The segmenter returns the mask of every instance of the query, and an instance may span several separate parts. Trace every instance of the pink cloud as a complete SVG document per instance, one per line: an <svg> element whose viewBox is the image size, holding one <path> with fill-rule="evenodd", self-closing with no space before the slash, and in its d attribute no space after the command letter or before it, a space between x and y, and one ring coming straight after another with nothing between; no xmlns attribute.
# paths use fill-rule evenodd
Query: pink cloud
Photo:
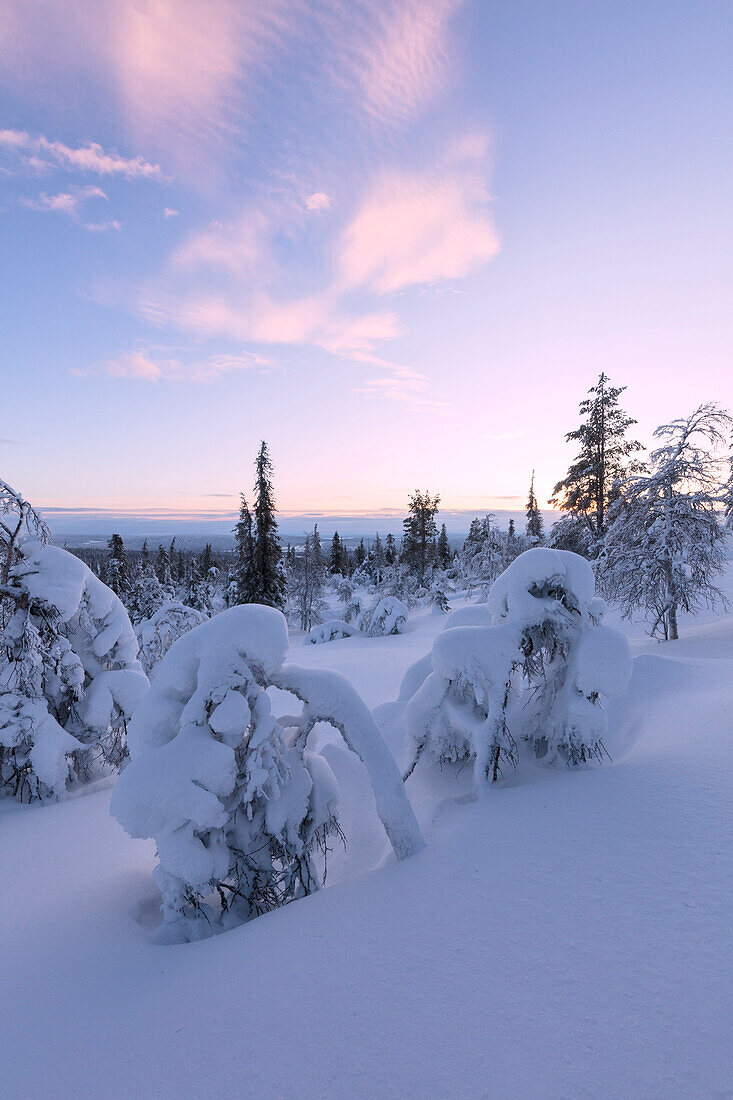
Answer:
<svg viewBox="0 0 733 1100"><path fill-rule="evenodd" d="M353 77L359 89L365 110L380 122L400 121L412 116L438 92L446 80L448 67L447 39L450 20L461 5L462 0L391 0L379 7L369 4L361 34L356 37Z"/></svg>
<svg viewBox="0 0 733 1100"><path fill-rule="evenodd" d="M0 146L17 155L23 165L34 171L55 168L105 175L120 175L130 178L146 178L163 179L160 166L151 164L142 157L127 158L105 151L98 143L89 143L75 148L58 141L51 141L42 135L31 135L28 131L0 130Z"/></svg>
<svg viewBox="0 0 733 1100"><path fill-rule="evenodd" d="M307 197L305 204L306 208L310 211L319 211L329 209L331 205L331 199L325 192L316 192Z"/></svg>
<svg viewBox="0 0 733 1100"><path fill-rule="evenodd" d="M340 255L340 264L344 286L368 286L382 293L401 290L407 287L466 276L496 255L499 244L492 218L487 208L488 195L480 172L455 170L432 176L390 172L380 179L345 232Z"/></svg>
<svg viewBox="0 0 733 1100"><path fill-rule="evenodd" d="M81 210L82 204L91 199L100 199L107 200L107 194L97 186L73 187L69 191L50 195L43 193L37 198L24 197L20 199L21 203L31 209L48 212L59 213L69 217L89 231L97 232L109 229L119 230L122 226L118 220L112 220L104 222L84 222L81 216Z"/></svg>
<svg viewBox="0 0 733 1100"><path fill-rule="evenodd" d="M269 236L271 229L271 220L266 210L249 207L234 224L225 226L218 222L211 223L207 229L192 234L174 253L171 260L171 267L194 272L206 268L227 272L233 275L260 274L269 257Z"/></svg>
<svg viewBox="0 0 733 1100"><path fill-rule="evenodd" d="M237 371L255 369L263 370L273 366L272 361L251 352L244 352L240 354L214 354L185 360L159 349L147 349L127 352L105 362L99 369L88 371L73 371L78 376L103 373L113 377L135 379L147 381L183 381L209 382L223 374Z"/></svg>

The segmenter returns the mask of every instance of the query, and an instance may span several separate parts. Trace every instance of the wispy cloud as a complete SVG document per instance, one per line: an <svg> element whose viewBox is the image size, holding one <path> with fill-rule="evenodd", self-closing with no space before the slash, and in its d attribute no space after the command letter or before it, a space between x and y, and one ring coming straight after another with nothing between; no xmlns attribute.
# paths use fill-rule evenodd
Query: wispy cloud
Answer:
<svg viewBox="0 0 733 1100"><path fill-rule="evenodd" d="M23 167L36 172L56 168L105 176L115 175L131 178L163 179L163 174L159 165L152 164L141 157L126 158L115 153L106 152L98 143L89 143L75 148L58 141L51 141L42 135L33 135L26 131L5 129L0 131L0 148L15 156Z"/></svg>
<svg viewBox="0 0 733 1100"><path fill-rule="evenodd" d="M163 211L163 218L171 218L179 216L180 211L167 207L165 207Z"/></svg>
<svg viewBox="0 0 733 1100"><path fill-rule="evenodd" d="M495 256L499 248L498 238L488 206L488 196L483 176L471 168L467 170L458 168L435 174L412 174L399 171L386 173L378 180L345 233L340 258L342 277L346 286L367 286L381 293L398 291L408 287L464 277Z"/></svg>
<svg viewBox="0 0 733 1100"><path fill-rule="evenodd" d="M461 5L461 0L392 0L382 5L367 4L363 10L364 21L361 34L352 39L353 56L347 55L350 72L358 88L364 109L377 121L392 123L410 118L429 102L445 83L448 75L448 31L450 20Z"/></svg>
<svg viewBox="0 0 733 1100"><path fill-rule="evenodd" d="M499 249L486 186L486 143L474 137L461 142L452 141L444 157L429 169L409 172L396 169L378 174L348 222L322 223L316 241L309 237L311 267L323 271L319 286L314 289L312 270L300 270L292 261L299 237L310 232L308 211L293 190L269 194L261 202L251 202L228 225L217 221L190 235L172 254L166 271L142 292L137 305L144 319L156 324L193 333L199 338L222 339L265 347L304 345L323 349L335 356L378 368L378 374L357 391L422 406L442 404L429 393L428 379L412 367L384 358L379 350L406 330L397 310L380 307L383 296L460 279L489 261ZM320 259L312 249L321 248Z"/></svg>
<svg viewBox="0 0 733 1100"><path fill-rule="evenodd" d="M250 352L235 354L216 354L185 359L158 348L144 348L126 352L103 363L99 367L86 370L75 369L71 372L78 377L103 374L119 378L135 379L149 382L190 380L201 382L210 382L224 374L244 370L270 370L274 364L271 360Z"/></svg>
<svg viewBox="0 0 733 1100"><path fill-rule="evenodd" d="M119 230L121 226L120 222L114 219L102 222L89 222L84 220L81 215L82 205L90 200L97 199L107 200L107 194L97 186L73 187L68 191L51 195L44 193L35 198L25 197L20 198L21 204L31 209L46 212L58 213L68 217L88 230L94 232L104 231L110 229Z"/></svg>

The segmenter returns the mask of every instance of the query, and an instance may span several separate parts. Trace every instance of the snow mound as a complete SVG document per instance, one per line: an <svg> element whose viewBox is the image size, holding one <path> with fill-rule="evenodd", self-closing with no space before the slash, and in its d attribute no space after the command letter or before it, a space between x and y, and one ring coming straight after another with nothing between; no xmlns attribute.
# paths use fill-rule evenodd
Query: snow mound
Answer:
<svg viewBox="0 0 733 1100"><path fill-rule="evenodd" d="M324 644L335 640L354 636L359 633L358 628L342 620L330 620L313 627L305 637L304 644Z"/></svg>

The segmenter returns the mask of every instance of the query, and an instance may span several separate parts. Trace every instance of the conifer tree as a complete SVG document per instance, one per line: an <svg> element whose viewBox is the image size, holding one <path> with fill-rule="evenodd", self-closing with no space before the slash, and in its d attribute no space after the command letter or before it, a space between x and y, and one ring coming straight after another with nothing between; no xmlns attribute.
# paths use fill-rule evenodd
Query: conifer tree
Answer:
<svg viewBox="0 0 733 1100"><path fill-rule="evenodd" d="M389 533L386 538L385 543L385 564L389 566L394 565L397 559L397 552L396 543L393 535Z"/></svg>
<svg viewBox="0 0 733 1100"><path fill-rule="evenodd" d="M256 463L255 499L254 510L253 579L253 601L282 610L285 604L285 580L282 564L282 552L275 512L275 501L272 480L272 464L266 442L262 440Z"/></svg>
<svg viewBox="0 0 733 1100"><path fill-rule="evenodd" d="M605 531L607 509L616 485L629 471L633 454L642 447L638 442L626 438L627 430L637 422L628 416L619 404L619 399L626 387L608 386L609 378L602 372L596 384L588 391L589 396L582 400L578 410L583 420L578 428L566 434L565 440L579 442L579 452L565 477L554 488L550 502L584 524L589 538L589 552L594 556L598 549L598 543Z"/></svg>
<svg viewBox="0 0 733 1100"><path fill-rule="evenodd" d="M374 543L371 549L369 561L372 576L374 581L377 585L381 584L385 567L385 562L384 547L377 531Z"/></svg>
<svg viewBox="0 0 733 1100"><path fill-rule="evenodd" d="M532 539L534 544L539 544L543 542L543 519L534 490L534 482L535 472L533 470L526 508L526 533L528 537ZM510 534L513 534L513 521L510 521Z"/></svg>
<svg viewBox="0 0 733 1100"><path fill-rule="evenodd" d="M342 572L343 560L343 549L341 540L338 531L334 531L330 550L328 568L331 575L339 574Z"/></svg>
<svg viewBox="0 0 733 1100"><path fill-rule="evenodd" d="M130 588L131 578L129 564L123 541L119 534L113 534L108 544L110 555L107 568L107 586L124 602Z"/></svg>
<svg viewBox="0 0 733 1100"><path fill-rule="evenodd" d="M450 546L447 534L446 525L442 523L440 534L437 541L437 560L440 569L445 570L450 566L451 559Z"/></svg>
<svg viewBox="0 0 733 1100"><path fill-rule="evenodd" d="M429 563L431 542L438 535L434 516L438 513L440 495L431 496L428 492L416 490L409 499L409 512L403 523L404 532L401 558L423 583Z"/></svg>
<svg viewBox="0 0 733 1100"><path fill-rule="evenodd" d="M174 590L171 562L169 552L163 545L159 545L156 561L156 572L158 579L168 595L172 597Z"/></svg>
<svg viewBox="0 0 733 1100"><path fill-rule="evenodd" d="M236 604L254 603L254 545L252 519L245 496L241 493L239 520L234 530L237 556L235 573L236 587Z"/></svg>
<svg viewBox="0 0 733 1100"><path fill-rule="evenodd" d="M354 554L354 558L357 568L360 568L364 563L366 559L366 551L363 536Z"/></svg>

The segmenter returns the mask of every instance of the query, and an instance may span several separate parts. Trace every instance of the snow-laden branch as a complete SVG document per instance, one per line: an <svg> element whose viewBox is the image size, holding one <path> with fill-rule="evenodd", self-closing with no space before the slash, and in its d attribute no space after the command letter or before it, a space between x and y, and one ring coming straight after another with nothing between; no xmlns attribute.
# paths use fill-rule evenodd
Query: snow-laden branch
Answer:
<svg viewBox="0 0 733 1100"><path fill-rule="evenodd" d="M273 678L273 684L297 697L304 705L300 723L300 735L304 739L318 721L328 723L340 732L346 744L363 762L369 775L376 802L378 813L397 858L403 859L418 852L424 845L418 824L406 793L398 767L377 726L371 712L346 677L335 671L310 669L294 665L286 665Z"/></svg>

